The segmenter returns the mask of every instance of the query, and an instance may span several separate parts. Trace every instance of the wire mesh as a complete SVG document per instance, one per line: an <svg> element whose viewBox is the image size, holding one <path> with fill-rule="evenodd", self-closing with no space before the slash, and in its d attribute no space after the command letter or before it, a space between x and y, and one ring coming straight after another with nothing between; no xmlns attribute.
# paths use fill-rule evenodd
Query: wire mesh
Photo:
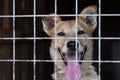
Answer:
<svg viewBox="0 0 120 80"><path fill-rule="evenodd" d="M17 62L31 62L33 63L34 79L32 80L36 80L36 63L39 62L62 62L62 60L56 60L56 57L55 60L37 60L36 57L36 40L40 40L49 39L47 40L55 39L55 40L59 39L63 39L65 38L51 37L52 38L48 37L37 37L36 34L36 19L37 17L50 16L54 16L55 18L55 22L56 22L56 18L57 16L68 17L75 17L76 21L76 26L77 24L77 17L80 16L87 16L89 15L87 14L78 14L78 0L75 0L76 3L74 4L76 5L75 8L75 14L57 14L57 0L55 0L55 8L54 12L55 10L55 15L39 14L41 15L37 14L36 13L36 0L32 0L34 1L33 6L34 4L33 9L33 13L34 11L33 15L16 15L16 5L15 1L17 0L13 0L13 14L11 15L0 15L0 18L12 18L13 20L13 37L0 37L0 40L12 40L13 42L13 59L8 60L2 59L0 59L0 62L12 62L13 64L13 80L16 80L16 72L15 70L16 66L15 66ZM101 57L101 40L120 40L120 37L102 37L101 34L102 29L101 28L101 17L108 16L120 16L120 14L102 14L101 11L101 0L98 0L99 5L98 6L98 14L97 14L93 15L99 17L98 18L98 37L87 37L87 39L99 40L98 41L98 60L84 60L81 62L91 62L98 63L99 67L98 66L99 79L101 79L101 63L120 63L120 61L119 60L115 61L117 60L102 60ZM33 22L34 26L33 24L34 29L33 32L34 36L32 37L16 37L16 36L15 32L16 33L15 29L16 23L15 25L16 18L21 18L21 17L25 18L27 17L31 17L33 18ZM16 40L31 40L35 41L33 43L33 59L31 60L22 60L16 59ZM78 36L77 38L77 34L76 32L76 37L67 37L70 39L75 39L77 43L78 38L79 39L86 39L83 37L79 38ZM58 73L55 73L55 80L57 80L57 76L56 74ZM94 16L92 15L92 14L88 16ZM77 33L77 29L76 27L76 31ZM55 32L56 34L56 30L55 28ZM77 44L76 42L76 46L77 48ZM57 45L56 41L55 44ZM76 54L76 59L77 57L77 56ZM77 61L78 63L77 59L75 61ZM56 23L54 24L56 25Z"/></svg>

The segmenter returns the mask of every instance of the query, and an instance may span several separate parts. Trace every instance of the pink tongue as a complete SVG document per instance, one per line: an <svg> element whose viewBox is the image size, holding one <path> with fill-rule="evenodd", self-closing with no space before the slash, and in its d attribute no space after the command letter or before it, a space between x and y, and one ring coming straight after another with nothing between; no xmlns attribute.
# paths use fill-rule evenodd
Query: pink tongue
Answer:
<svg viewBox="0 0 120 80"><path fill-rule="evenodd" d="M81 70L79 62L76 66L76 62L68 62L67 64L67 68L66 72L67 80L80 80L81 76ZM77 76L77 77L76 78L76 76Z"/></svg>

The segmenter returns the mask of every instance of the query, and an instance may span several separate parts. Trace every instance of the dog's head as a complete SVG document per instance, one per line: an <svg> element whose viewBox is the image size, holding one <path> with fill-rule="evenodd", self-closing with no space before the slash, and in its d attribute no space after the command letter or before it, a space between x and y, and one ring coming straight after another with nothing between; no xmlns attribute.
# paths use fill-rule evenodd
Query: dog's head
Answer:
<svg viewBox="0 0 120 80"><path fill-rule="evenodd" d="M81 11L80 15L81 14L86 14L86 16L78 16L77 24L76 26L76 21L74 20L62 21L62 19L58 16L55 18L54 16L44 17L42 18L43 28L46 33L50 36L53 37L61 37L66 39L58 39L57 41L57 45L58 51L64 55L66 54L69 55L75 55L76 51L80 54L78 54L79 57L77 58L82 59L83 59L84 52L85 52L87 48L90 43L89 43L91 40L78 39L76 43L76 39L67 39L67 37L73 37L75 38L77 33L77 36L78 38L83 37L91 37L92 33L96 27L97 26L97 22L96 17L94 14L98 13L97 12L97 7L95 6L90 6L85 8ZM50 14L53 15L55 14ZM90 14L91 14L93 15L89 15ZM55 30L56 28L56 32Z"/></svg>
<svg viewBox="0 0 120 80"><path fill-rule="evenodd" d="M65 60L66 61L65 64L67 65L67 69L66 73L67 77L68 80L74 80L75 73L71 73L74 72L75 68L75 63L71 63L67 60L76 60L76 52L77 54L77 60L83 60L85 55L86 51L88 51L89 48L92 47L92 40L88 39L80 39L82 37L87 38L85 37L90 37L92 36L92 32L93 32L97 25L97 21L96 17L97 18L94 14L98 13L97 12L97 7L95 6L89 6L82 10L80 14L86 14L86 16L78 16L77 20L73 20L63 21L62 20L59 16L55 17L54 16L44 17L42 18L43 28L46 33L50 36L53 37L58 37L63 39L57 39L56 42L57 45L55 46L58 51L61 55L61 59ZM80 63L77 68L78 74L78 78L80 78L81 71L79 67L80 67ZM55 14L50 14L53 15ZM77 22L77 26L76 24ZM79 39L77 39L78 37ZM93 15L90 15L91 14ZM71 37L73 38L70 38Z"/></svg>

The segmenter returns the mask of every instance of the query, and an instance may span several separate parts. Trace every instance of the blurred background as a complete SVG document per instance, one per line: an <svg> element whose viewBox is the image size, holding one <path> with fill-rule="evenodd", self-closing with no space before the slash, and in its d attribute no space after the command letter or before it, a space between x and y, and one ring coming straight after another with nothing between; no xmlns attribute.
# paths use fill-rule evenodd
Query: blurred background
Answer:
<svg viewBox="0 0 120 80"><path fill-rule="evenodd" d="M101 37L115 38L119 38L119 39L102 39L101 42L101 60L114 61L120 61L120 12L120 0L101 0L101 14L118 14L118 16L101 16L101 23L99 23L99 19L97 24L101 24ZM34 40L28 40L24 39L20 40L18 39L16 40L15 41L15 59L18 60L33 60L34 58L34 49ZM22 16L24 17L16 17L15 20L15 36L20 38L33 37L34 37L34 26L33 17L28 17ZM15 67L15 80L33 80L33 62L16 62ZM120 75L119 77L120 71L120 63L101 63L101 79L104 80L120 80ZM53 63L51 62L37 62L36 65L36 80L52 80L51 75L52 74L54 69L53 67ZM49 49L50 44L51 40L43 39L44 40L40 39L36 40L36 59L39 60L50 60ZM15 0L15 15L33 15L34 11L34 9L33 0ZM0 38L12 38L13 36L13 18L11 17L0 17ZM55 11L55 5L54 7L55 1L53 0L36 0L36 15L40 15L52 13L56 12ZM6 40L0 39L0 60L13 60L13 40ZM67 0L61 1L63 0L57 0L57 14L75 14L76 9L75 8L75 0ZM13 80L13 63L8 61L0 61L0 80ZM0 16L13 15L13 0L0 0ZM99 6L98 0L78 0L78 14L80 13L82 9L90 5L95 5ZM36 37L49 37L42 31L41 17L39 16L37 17L36 18ZM98 60L98 52L99 48L98 45L98 40L94 40L94 60ZM93 34L94 38L99 36L99 28L97 28ZM75 17L63 17L61 16L63 20L75 19ZM99 67L98 63L93 63L96 67L97 72Z"/></svg>

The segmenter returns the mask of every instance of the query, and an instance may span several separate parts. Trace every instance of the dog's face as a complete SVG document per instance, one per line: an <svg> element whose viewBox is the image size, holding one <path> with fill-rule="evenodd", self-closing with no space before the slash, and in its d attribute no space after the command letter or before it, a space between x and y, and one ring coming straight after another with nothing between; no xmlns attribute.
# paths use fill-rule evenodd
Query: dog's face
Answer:
<svg viewBox="0 0 120 80"><path fill-rule="evenodd" d="M86 8L80 13L83 14L87 14L89 15L87 16L79 16L77 20L74 20L62 21L60 17L59 16L55 17L43 17L42 21L44 30L49 36L58 38L60 38L55 40L56 42L56 44L54 43L51 44L55 44L51 46L56 48L55 49L58 51L56 53L60 54L62 56L56 56L61 58L58 59L63 59L65 64L66 70L66 76L67 80L75 80L75 76L77 75L78 79L76 80L80 80L82 72L80 66L81 66L79 62L70 62L67 60L81 60L85 59L86 55L91 56L90 54L91 52L90 47L92 47L92 40L88 39L79 39L82 38L91 37L93 32L97 25L96 15L95 17L94 13L95 15L97 11L96 6L90 6ZM94 14L91 16L88 14ZM54 55L54 53L50 53L53 55ZM76 64L78 64L77 66L76 68ZM88 53L89 51L89 55ZM76 71L77 69L77 73Z"/></svg>
<svg viewBox="0 0 120 80"><path fill-rule="evenodd" d="M42 18L43 28L44 30L49 36L54 37L59 37L64 39L57 39L56 41L57 43L56 47L61 54L62 58L64 59L71 60L75 59L75 54L77 50L78 55L78 59L83 59L84 55L85 52L91 43L90 44L91 40L89 39L79 39L82 37L86 38L87 37L91 37L92 33L96 27L97 26L97 22L96 17L97 16L93 15L96 14L97 10L96 6L90 6L86 8L80 13L83 14L87 14L89 15L87 16L79 16L77 22L77 26L76 24L76 20L74 20L62 21L60 17L58 16L57 15L56 20L54 16L53 17L49 16L51 17L44 17ZM93 14L92 16L91 16L88 14ZM71 39L72 36L75 39ZM76 37L78 38L76 42ZM51 15L53 15L52 13ZM71 56L73 57L70 57Z"/></svg>

